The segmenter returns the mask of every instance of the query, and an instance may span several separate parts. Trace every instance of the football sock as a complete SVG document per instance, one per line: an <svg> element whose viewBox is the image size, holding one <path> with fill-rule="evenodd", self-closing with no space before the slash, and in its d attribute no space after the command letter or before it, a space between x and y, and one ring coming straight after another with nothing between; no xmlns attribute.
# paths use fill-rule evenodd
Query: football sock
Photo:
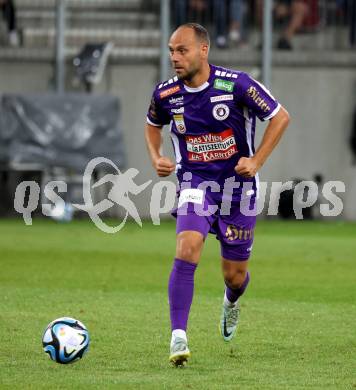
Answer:
<svg viewBox="0 0 356 390"><path fill-rule="evenodd" d="M250 279L249 272L247 272L246 277L243 283L240 287L236 289L232 289L226 285L224 300L224 303L227 305L235 304L239 297L243 294L246 289Z"/></svg>
<svg viewBox="0 0 356 390"><path fill-rule="evenodd" d="M175 258L169 281L168 290L170 309L171 327L173 331L178 329L186 331L189 312L193 297L194 283L194 275L197 265L186 261Z"/></svg>

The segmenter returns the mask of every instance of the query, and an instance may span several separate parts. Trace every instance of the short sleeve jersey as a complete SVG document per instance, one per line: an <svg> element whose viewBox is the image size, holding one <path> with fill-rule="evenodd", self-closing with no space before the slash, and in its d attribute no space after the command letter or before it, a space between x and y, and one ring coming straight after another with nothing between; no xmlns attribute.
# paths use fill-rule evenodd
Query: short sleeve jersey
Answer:
<svg viewBox="0 0 356 390"><path fill-rule="evenodd" d="M174 148L177 166L177 175L179 180L183 173L188 171L204 180L214 180L220 182L229 177L234 176L238 182L252 181L256 187L256 178L245 179L235 173L234 169L240 157L250 157L255 153L254 142L256 117L263 121L270 119L277 114L280 108L280 104L264 86L245 73L211 65L209 80L197 88L191 88L175 77L163 83L158 84L154 90L147 116L147 122L154 126L170 125L170 133Z"/></svg>

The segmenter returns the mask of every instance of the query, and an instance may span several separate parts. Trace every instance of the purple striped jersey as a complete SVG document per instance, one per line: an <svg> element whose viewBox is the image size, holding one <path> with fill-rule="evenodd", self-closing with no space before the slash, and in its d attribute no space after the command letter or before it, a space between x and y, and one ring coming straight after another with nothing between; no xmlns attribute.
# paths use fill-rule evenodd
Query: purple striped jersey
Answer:
<svg viewBox="0 0 356 390"><path fill-rule="evenodd" d="M221 184L229 177L234 177L237 182L251 182L256 192L258 178L246 179L236 174L234 169L240 157L250 157L255 153L254 144L256 117L263 121L270 119L277 114L280 108L280 104L263 85L252 78L247 73L210 65L210 77L202 86L195 88L190 88L176 77L157 85L153 93L147 116L147 122L151 125L159 127L169 124L177 164L176 173L180 181L184 172L191 172L198 181L213 180ZM237 189L234 193L234 199L239 200L241 196L241 191Z"/></svg>

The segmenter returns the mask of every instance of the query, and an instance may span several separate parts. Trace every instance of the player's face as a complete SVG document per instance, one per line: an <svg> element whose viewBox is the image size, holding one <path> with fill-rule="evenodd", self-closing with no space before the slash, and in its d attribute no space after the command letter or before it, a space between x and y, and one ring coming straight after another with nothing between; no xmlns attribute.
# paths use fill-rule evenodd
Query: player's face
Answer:
<svg viewBox="0 0 356 390"><path fill-rule="evenodd" d="M169 42L170 58L174 69L178 78L184 80L190 80L198 73L207 57L208 51L208 45L199 41L196 37L194 31L189 28L180 28L173 33Z"/></svg>

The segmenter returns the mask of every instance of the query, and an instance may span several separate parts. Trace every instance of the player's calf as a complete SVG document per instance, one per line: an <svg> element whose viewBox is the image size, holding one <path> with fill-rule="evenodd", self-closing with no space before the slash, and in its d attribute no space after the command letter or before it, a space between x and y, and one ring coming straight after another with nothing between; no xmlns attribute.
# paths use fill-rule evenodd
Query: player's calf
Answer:
<svg viewBox="0 0 356 390"><path fill-rule="evenodd" d="M227 275L225 280L226 286L222 308L222 312L220 320L220 331L224 341L230 341L234 336L236 332L239 320L240 310L240 306L238 300L245 291L249 282L249 274L247 271L239 270L239 272L231 273Z"/></svg>

